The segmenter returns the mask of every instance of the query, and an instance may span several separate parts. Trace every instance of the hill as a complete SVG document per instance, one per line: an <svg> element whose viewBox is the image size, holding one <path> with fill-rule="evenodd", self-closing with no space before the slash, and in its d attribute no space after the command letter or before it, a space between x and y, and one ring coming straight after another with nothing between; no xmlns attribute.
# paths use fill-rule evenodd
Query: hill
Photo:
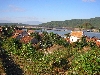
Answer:
<svg viewBox="0 0 100 75"><path fill-rule="evenodd" d="M84 19L75 19L62 21L53 21L45 23L40 24L39 26L50 27L77 27L83 25L85 23L90 23L91 25L95 27L99 27L100 25L100 17L94 17L96 18Z"/></svg>
<svg viewBox="0 0 100 75"><path fill-rule="evenodd" d="M27 24L17 23L8 23L4 22L6 23L0 23L0 26L8 25L9 26L13 25L20 26L25 26Z"/></svg>
<svg viewBox="0 0 100 75"><path fill-rule="evenodd" d="M8 25L14 25L21 26L25 26L29 25L27 26L32 25L37 25L42 24L42 22L36 21L28 21L20 23L15 23L8 21L4 20L0 20L0 26L6 25L10 26Z"/></svg>
<svg viewBox="0 0 100 75"><path fill-rule="evenodd" d="M23 24L33 25L37 25L42 24L42 22L36 21L26 21L28 22L23 22Z"/></svg>

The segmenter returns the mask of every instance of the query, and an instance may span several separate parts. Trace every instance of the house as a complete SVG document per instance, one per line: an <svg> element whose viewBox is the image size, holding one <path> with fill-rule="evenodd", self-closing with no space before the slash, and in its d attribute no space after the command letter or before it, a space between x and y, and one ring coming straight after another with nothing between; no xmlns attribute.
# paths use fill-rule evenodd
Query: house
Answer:
<svg viewBox="0 0 100 75"><path fill-rule="evenodd" d="M19 40L23 43L28 44L26 43L31 42L32 38L31 36L25 36L23 37Z"/></svg>
<svg viewBox="0 0 100 75"><path fill-rule="evenodd" d="M70 43L70 39L71 38L68 37L64 38L68 43Z"/></svg>
<svg viewBox="0 0 100 75"><path fill-rule="evenodd" d="M27 34L28 32L28 35L32 35L30 34L35 32L36 31L32 30L28 30Z"/></svg>
<svg viewBox="0 0 100 75"><path fill-rule="evenodd" d="M99 32L99 29L92 29L93 32Z"/></svg>
<svg viewBox="0 0 100 75"><path fill-rule="evenodd" d="M18 30L20 29L14 31L14 35L18 35L22 33L24 31L22 30Z"/></svg>
<svg viewBox="0 0 100 75"><path fill-rule="evenodd" d="M96 42L95 42L98 47L100 47L100 40L96 40Z"/></svg>
<svg viewBox="0 0 100 75"><path fill-rule="evenodd" d="M76 42L80 40L81 37L83 37L83 31L71 31L70 36L70 43Z"/></svg>
<svg viewBox="0 0 100 75"><path fill-rule="evenodd" d="M28 35L29 36L25 36L20 39L21 42L26 44L30 42L32 44L37 44L39 41L35 38L32 37Z"/></svg>
<svg viewBox="0 0 100 75"><path fill-rule="evenodd" d="M12 38L15 38L19 40L23 37L26 36L28 36L28 33L26 31L20 30L15 30L15 32L13 34Z"/></svg>
<svg viewBox="0 0 100 75"><path fill-rule="evenodd" d="M18 40L21 40L19 41L26 44L29 43L29 42L33 44L37 44L38 42L38 40L30 36L29 35L26 31L20 30L15 30L15 32L13 34L12 38L14 38Z"/></svg>
<svg viewBox="0 0 100 75"><path fill-rule="evenodd" d="M15 32L13 34L12 38L15 38L23 32L22 30L15 30Z"/></svg>
<svg viewBox="0 0 100 75"><path fill-rule="evenodd" d="M89 42L95 42L100 39L98 39L98 38L94 36L94 37L89 38L91 37L86 37L86 41Z"/></svg>

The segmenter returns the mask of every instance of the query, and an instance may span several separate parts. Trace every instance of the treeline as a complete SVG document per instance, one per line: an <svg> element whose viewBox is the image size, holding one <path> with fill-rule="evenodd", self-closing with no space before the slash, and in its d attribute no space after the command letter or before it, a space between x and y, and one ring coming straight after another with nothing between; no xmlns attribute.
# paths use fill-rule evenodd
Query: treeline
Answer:
<svg viewBox="0 0 100 75"><path fill-rule="evenodd" d="M10 26L14 25L13 26L15 25L16 26L26 26L28 24L16 23L0 23L0 26L5 26L5 25Z"/></svg>
<svg viewBox="0 0 100 75"><path fill-rule="evenodd" d="M86 19L75 19L62 21L53 21L45 23L40 24L39 26L50 27L78 27L84 24L85 23L89 23L93 26L97 28L100 26L100 17L94 17L96 18Z"/></svg>

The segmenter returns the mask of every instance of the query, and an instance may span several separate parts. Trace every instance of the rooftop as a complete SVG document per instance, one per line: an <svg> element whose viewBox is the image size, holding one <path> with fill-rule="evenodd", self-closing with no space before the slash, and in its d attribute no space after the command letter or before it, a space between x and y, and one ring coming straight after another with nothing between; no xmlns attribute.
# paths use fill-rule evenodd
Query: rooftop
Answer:
<svg viewBox="0 0 100 75"><path fill-rule="evenodd" d="M83 31L71 31L70 35L76 37L80 38L81 37L83 36Z"/></svg>

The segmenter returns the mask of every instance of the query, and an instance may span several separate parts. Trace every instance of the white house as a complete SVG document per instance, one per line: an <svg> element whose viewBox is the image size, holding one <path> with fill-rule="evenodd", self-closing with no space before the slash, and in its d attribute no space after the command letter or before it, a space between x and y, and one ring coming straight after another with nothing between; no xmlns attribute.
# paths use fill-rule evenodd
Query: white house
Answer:
<svg viewBox="0 0 100 75"><path fill-rule="evenodd" d="M80 41L80 39L83 35L83 31L71 31L70 36L70 43L77 42L79 39Z"/></svg>

